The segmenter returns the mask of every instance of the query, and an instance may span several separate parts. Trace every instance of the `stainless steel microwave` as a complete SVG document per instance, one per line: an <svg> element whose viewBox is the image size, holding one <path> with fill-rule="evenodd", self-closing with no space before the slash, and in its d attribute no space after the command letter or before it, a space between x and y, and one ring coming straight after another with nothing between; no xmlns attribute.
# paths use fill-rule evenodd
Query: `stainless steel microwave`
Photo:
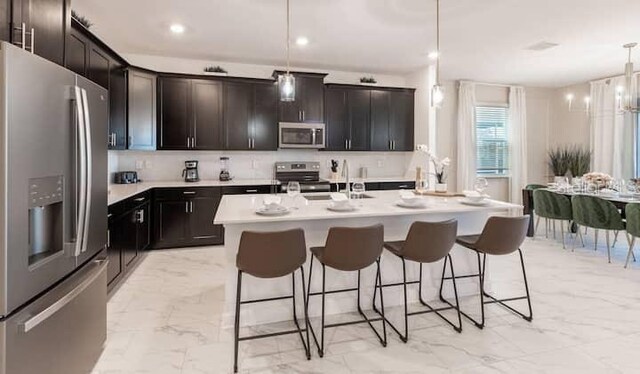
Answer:
<svg viewBox="0 0 640 374"><path fill-rule="evenodd" d="M320 149L325 148L325 139L326 133L325 128L325 124L321 123L299 123L279 122L279 148L305 148Z"/></svg>

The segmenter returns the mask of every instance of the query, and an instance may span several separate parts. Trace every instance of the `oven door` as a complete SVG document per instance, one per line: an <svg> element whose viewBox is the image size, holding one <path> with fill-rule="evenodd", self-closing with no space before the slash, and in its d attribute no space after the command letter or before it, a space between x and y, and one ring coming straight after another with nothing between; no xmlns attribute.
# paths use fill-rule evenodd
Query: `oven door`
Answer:
<svg viewBox="0 0 640 374"><path fill-rule="evenodd" d="M279 125L279 148L311 148L320 149L325 147L325 124L281 123Z"/></svg>

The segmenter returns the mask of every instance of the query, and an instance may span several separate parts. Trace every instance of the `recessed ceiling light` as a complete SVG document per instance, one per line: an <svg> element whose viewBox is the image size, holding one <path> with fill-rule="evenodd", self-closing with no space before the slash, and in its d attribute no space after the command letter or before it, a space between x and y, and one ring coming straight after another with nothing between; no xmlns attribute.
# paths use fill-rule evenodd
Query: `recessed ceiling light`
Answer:
<svg viewBox="0 0 640 374"><path fill-rule="evenodd" d="M180 34L184 33L185 29L185 28L183 25L179 24L175 23L177 24L172 24L170 27L171 32L175 34Z"/></svg>
<svg viewBox="0 0 640 374"><path fill-rule="evenodd" d="M437 51L433 51L429 53L428 56L431 60L435 60L438 59L439 55L439 52Z"/></svg>
<svg viewBox="0 0 640 374"><path fill-rule="evenodd" d="M296 44L299 46L306 46L309 42L308 38L304 37L305 36L301 36L296 39Z"/></svg>
<svg viewBox="0 0 640 374"><path fill-rule="evenodd" d="M543 41L536 43L529 46L525 48L526 50L537 51L541 51L545 50L559 46L559 44L551 42L546 41Z"/></svg>

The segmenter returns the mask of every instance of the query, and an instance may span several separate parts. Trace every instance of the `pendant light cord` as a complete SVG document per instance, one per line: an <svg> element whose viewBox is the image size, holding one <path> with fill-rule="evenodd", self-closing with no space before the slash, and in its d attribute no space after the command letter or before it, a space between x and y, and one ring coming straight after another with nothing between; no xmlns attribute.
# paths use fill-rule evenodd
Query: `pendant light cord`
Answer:
<svg viewBox="0 0 640 374"><path fill-rule="evenodd" d="M291 73L290 72L290 0L286 0L287 8L287 29L286 33L287 41L286 47L287 55L287 74Z"/></svg>
<svg viewBox="0 0 640 374"><path fill-rule="evenodd" d="M440 45L440 0L436 0L436 39L437 44L436 49L437 53L436 66L436 84L440 86L440 60L441 56Z"/></svg>

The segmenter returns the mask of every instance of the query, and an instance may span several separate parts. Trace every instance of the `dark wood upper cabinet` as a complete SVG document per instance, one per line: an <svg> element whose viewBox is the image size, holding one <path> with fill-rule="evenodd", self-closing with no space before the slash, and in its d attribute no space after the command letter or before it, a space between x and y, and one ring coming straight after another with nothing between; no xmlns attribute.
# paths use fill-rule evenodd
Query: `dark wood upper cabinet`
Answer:
<svg viewBox="0 0 640 374"><path fill-rule="evenodd" d="M253 103L251 125L252 123L253 149L258 150L276 150L278 147L278 129L277 110L278 96L277 87L274 83L269 82L265 83L253 83Z"/></svg>
<svg viewBox="0 0 640 374"><path fill-rule="evenodd" d="M66 50L66 67L71 70L80 75L87 76L88 58L91 41L77 30L72 28L67 39Z"/></svg>
<svg viewBox="0 0 640 374"><path fill-rule="evenodd" d="M158 149L173 150L188 149L190 144L190 105L191 87L190 80L179 78L160 77L158 80L158 134L159 140Z"/></svg>
<svg viewBox="0 0 640 374"><path fill-rule="evenodd" d="M370 149L374 151L387 151L392 149L389 126L390 110L390 92L379 90L371 90L371 145Z"/></svg>
<svg viewBox="0 0 640 374"><path fill-rule="evenodd" d="M225 82L225 93L224 97L225 103L224 111L225 123L224 127L225 139L225 149L232 150L277 150L277 89L273 82L256 82L240 81L238 82Z"/></svg>
<svg viewBox="0 0 640 374"><path fill-rule="evenodd" d="M414 146L414 89L380 88L373 88L350 85L329 84L326 88L326 106L325 111L327 130L327 150L378 151L412 151Z"/></svg>
<svg viewBox="0 0 640 374"><path fill-rule="evenodd" d="M222 109L223 101L223 86L221 82L208 80L191 80L192 99L191 102L192 141L191 148L199 150L213 150L220 149L222 145L221 139L222 135L223 115Z"/></svg>
<svg viewBox="0 0 640 374"><path fill-rule="evenodd" d="M108 54L95 45L91 45L89 52L89 63L87 73L87 78L107 89L109 89L109 84L111 64Z"/></svg>
<svg viewBox="0 0 640 374"><path fill-rule="evenodd" d="M398 90L390 92L390 103L389 126L390 137L393 142L393 151L413 151L415 146L414 141L414 90Z"/></svg>
<svg viewBox="0 0 640 374"><path fill-rule="evenodd" d="M127 81L127 74L125 66L117 61L111 59L109 66L109 98L110 104L109 109L110 113L109 120L109 131L112 137L109 141L110 149L122 150L127 149L127 96L128 92Z"/></svg>
<svg viewBox="0 0 640 374"><path fill-rule="evenodd" d="M354 151L365 151L369 149L370 143L370 121L371 95L369 90L348 90L347 103L348 101L348 112L349 130L350 128L348 149Z"/></svg>
<svg viewBox="0 0 640 374"><path fill-rule="evenodd" d="M225 137L224 148L230 150L246 150L251 149L252 143L251 122L252 100L253 96L252 85L240 82L225 82L224 87L224 131Z"/></svg>
<svg viewBox="0 0 640 374"><path fill-rule="evenodd" d="M332 150L337 151L348 150L349 129L347 111L347 89L336 87L328 87L325 91L325 112L327 137L325 150Z"/></svg>
<svg viewBox="0 0 640 374"><path fill-rule="evenodd" d="M156 136L157 100L156 96L157 88L157 82L155 74L133 68L129 68L127 72L128 96L127 114L128 114L127 126L128 130L128 149L141 150L156 150Z"/></svg>
<svg viewBox="0 0 640 374"><path fill-rule="evenodd" d="M0 38L60 65L64 65L65 59L65 46L70 27L70 0L4 0L0 6L0 13L4 26L0 32Z"/></svg>
<svg viewBox="0 0 640 374"><path fill-rule="evenodd" d="M303 73L293 72L296 82L295 100L291 102L279 102L278 119L279 122L293 122L320 123L324 123L324 78L327 74L309 73ZM273 75L276 80L279 75L285 73L281 71L275 71Z"/></svg>

